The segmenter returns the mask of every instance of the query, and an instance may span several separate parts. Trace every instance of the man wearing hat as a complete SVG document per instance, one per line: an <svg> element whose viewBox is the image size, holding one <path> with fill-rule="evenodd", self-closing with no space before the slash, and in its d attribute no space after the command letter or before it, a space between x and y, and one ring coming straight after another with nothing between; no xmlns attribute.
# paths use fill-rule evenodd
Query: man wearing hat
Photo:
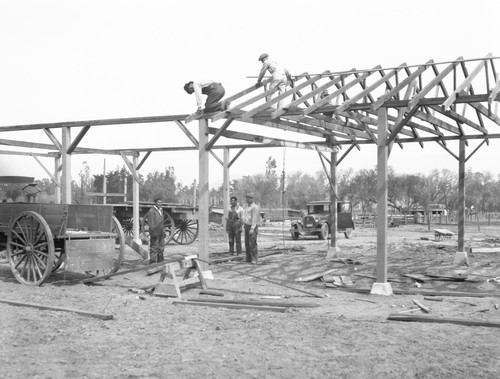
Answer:
<svg viewBox="0 0 500 379"><path fill-rule="evenodd" d="M244 209L239 205L236 196L230 196L230 207L228 211L228 216L226 220L226 232L228 233L229 251L232 255L238 254L237 255L241 254L242 250L241 236L242 232L243 220ZM236 254L234 249L236 241Z"/></svg>
<svg viewBox="0 0 500 379"><path fill-rule="evenodd" d="M150 237L149 256L149 262L150 264L164 261L164 253L166 233L164 223L164 216L162 206L163 203L161 198L157 197L154 201L154 205L147 213L143 219L143 225L148 224Z"/></svg>
<svg viewBox="0 0 500 379"><path fill-rule="evenodd" d="M195 82L191 81L184 85L184 90L189 94L195 93L195 96L197 104L197 114L220 111L224 111L229 108L230 102L226 100L219 102L225 94L225 90L221 84L210 80L200 80ZM202 107L202 94L207 96L204 110Z"/></svg>
<svg viewBox="0 0 500 379"><path fill-rule="evenodd" d="M278 91L272 94L269 100L284 93L288 81L290 81L293 88L293 82L290 74L287 69L283 67L274 61L270 60L268 54L264 53L259 56L258 60L262 63L262 67L260 71L256 86L260 87L263 78L266 72L270 73L272 77L270 84L269 89L278 88ZM284 100L280 100L277 105L278 109L282 108L284 104Z"/></svg>
<svg viewBox="0 0 500 379"><path fill-rule="evenodd" d="M328 90L323 90L320 95L320 99L323 99L329 96L329 94ZM331 118L332 117L333 117L334 112L324 112L323 115ZM328 102L324 104L325 106L332 105L333 105L330 100Z"/></svg>
<svg viewBox="0 0 500 379"><path fill-rule="evenodd" d="M244 210L243 218L245 235L245 239L246 261L252 264L258 264L258 248L257 243L258 227L260 223L260 210L258 206L254 203L254 195L251 193L247 193L245 197L246 197L247 206Z"/></svg>

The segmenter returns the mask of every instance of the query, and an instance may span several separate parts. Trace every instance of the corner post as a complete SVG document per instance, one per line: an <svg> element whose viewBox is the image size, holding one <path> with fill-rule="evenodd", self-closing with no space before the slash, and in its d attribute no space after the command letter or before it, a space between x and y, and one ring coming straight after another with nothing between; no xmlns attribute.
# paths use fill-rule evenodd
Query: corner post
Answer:
<svg viewBox="0 0 500 379"><path fill-rule="evenodd" d="M458 242L457 251L455 255L454 262L456 265L464 263L468 263L468 258L467 253L465 250L465 181L465 169L466 153L465 140L461 139L459 141L459 177L458 184L459 188L458 211Z"/></svg>
<svg viewBox="0 0 500 379"><path fill-rule="evenodd" d="M199 217L198 221L199 229L199 234L198 238L199 242L199 257L201 260L200 264L203 271L207 270L208 266L207 262L209 261L209 252L208 245L209 241L208 237L209 221L209 168L208 153L206 149L206 146L208 142L208 120L203 118L199 120L199 182L198 205L199 210L198 213Z"/></svg>
<svg viewBox="0 0 500 379"><path fill-rule="evenodd" d="M226 230L226 221L227 223L226 217L228 213L229 207L229 200L230 196L229 187L229 148L224 148L223 153L223 209L222 222L223 230ZM228 243L228 237L227 233L224 233L224 242Z"/></svg>
<svg viewBox="0 0 500 379"><path fill-rule="evenodd" d="M377 153L377 184L376 188L377 204L377 258L376 281L372 286L371 290L371 294L386 295L393 295L391 284L387 282L387 233L388 229L387 222L387 177L388 155L387 137L388 121L388 112L386 107L381 107L378 111L378 130Z"/></svg>
<svg viewBox="0 0 500 379"><path fill-rule="evenodd" d="M63 204L71 204L72 199L71 194L71 154L67 153L69 147L71 143L71 129L68 127L63 127L62 130L62 181L61 185L62 189L62 193L61 200Z"/></svg>

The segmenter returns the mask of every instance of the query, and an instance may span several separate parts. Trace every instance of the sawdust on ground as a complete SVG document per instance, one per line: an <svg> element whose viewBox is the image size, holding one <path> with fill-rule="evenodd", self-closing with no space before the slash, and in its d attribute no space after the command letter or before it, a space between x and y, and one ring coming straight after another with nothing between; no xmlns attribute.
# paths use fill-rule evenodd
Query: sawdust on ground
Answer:
<svg viewBox="0 0 500 379"><path fill-rule="evenodd" d="M340 260L326 260L328 241L321 241L314 237L292 241L284 227L263 226L259 239L261 265L253 266L237 260L209 266L214 278L208 281L209 289L225 295L217 299L250 300L280 302L284 305L305 304L310 307L287 307L286 312L187 305L176 303L174 298L157 297L148 292L138 294L129 290L158 283L159 274L147 275L142 271L118 276L90 285L81 284L84 274L60 271L39 288L20 284L14 279L6 262L0 259L0 297L4 299L113 315L113 320L103 320L74 313L0 304L0 378L324 378L495 378L500 376L500 329L496 327L462 325L451 323L390 321L389 314L426 315L413 300L431 309L428 316L500 323L499 288L500 266L497 253L469 253L469 265L453 266L456 249L456 234L451 240L434 241L434 232L425 225L408 225L388 230L388 278L394 290L426 290L440 292L478 292L484 297L440 296L443 301L433 301L421 294L382 296L342 290L320 280L301 282L296 279L329 270L333 280L343 279L354 290L370 289L376 274L376 229L357 229L350 240L339 234ZM473 226L466 230L466 247L500 247L499 226ZM222 260L229 257L221 228L210 231L210 260ZM198 248L196 242L186 246L168 244L166 254L194 254ZM142 264L140 257L128 249L123 270ZM215 298L200 294L200 287L183 291L183 299ZM464 281L444 280L444 276L468 278ZM456 225L443 227L456 232ZM402 274L423 278L418 281ZM441 276L436 280L426 274Z"/></svg>

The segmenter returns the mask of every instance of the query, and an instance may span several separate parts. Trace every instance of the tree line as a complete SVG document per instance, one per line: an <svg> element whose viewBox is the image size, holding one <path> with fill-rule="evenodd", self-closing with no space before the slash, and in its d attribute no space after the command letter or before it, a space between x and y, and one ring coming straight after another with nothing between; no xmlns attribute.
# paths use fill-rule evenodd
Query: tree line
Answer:
<svg viewBox="0 0 500 379"><path fill-rule="evenodd" d="M276 160L272 157L268 157L264 173L244 176L230 181L230 194L243 200L246 192L253 192L257 203L266 208L304 209L309 201L329 199L330 189L327 177L322 170L312 174L298 171L290 173L277 172ZM446 169L439 170L435 169L428 174L399 174L389 167L388 172L388 204L395 210L403 212L417 206L425 208L430 204L442 204L451 211L458 211L458 174ZM177 181L174 167L169 166L162 172L157 171L139 176L139 201L152 201L157 197L162 197L164 202L193 205L197 188L195 181L187 186ZM376 206L376 189L377 173L376 168L355 171L351 169L338 169L337 174L337 192L339 200L352 202L353 206L365 213L373 212ZM500 175L494 176L488 172L475 172L469 169L465 175L465 198L466 208L480 212L500 212ZM86 196L86 194L103 192L103 175L91 175L89 169L85 165L80 172L80 177L72 182L72 194L76 203L96 203L103 203L102 196ZM108 197L105 201L109 204L132 201L132 190L133 178L126 168L117 168L106 173L106 193L123 193L121 197ZM35 181L40 190L36 201L49 202L54 200L55 186L49 178ZM0 190L0 199L23 200L22 185L2 184ZM222 186L210 189L210 206L222 207L224 194Z"/></svg>

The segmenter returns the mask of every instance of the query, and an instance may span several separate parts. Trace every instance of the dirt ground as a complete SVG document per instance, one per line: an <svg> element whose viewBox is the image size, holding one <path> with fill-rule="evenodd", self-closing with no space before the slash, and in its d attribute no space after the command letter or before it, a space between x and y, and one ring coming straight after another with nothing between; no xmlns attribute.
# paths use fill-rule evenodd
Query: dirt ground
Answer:
<svg viewBox="0 0 500 379"><path fill-rule="evenodd" d="M208 289L222 293L223 298L200 294L200 286L182 292L183 299L222 299L253 300L291 305L283 312L254 309L238 309L178 304L174 298L154 296L151 292L135 293L130 289L159 283L159 274L148 275L143 271L121 275L90 285L81 284L85 274L59 271L40 287L23 286L15 280L5 260L0 258L0 297L5 300L33 303L112 315L112 320L103 320L70 312L45 310L0 303L0 378L330 378L500 378L500 329L496 327L463 325L452 323L392 321L387 316L399 312L403 315L426 315L413 300L431 309L428 316L500 323L500 283L500 265L498 253L468 253L469 265L453 266L457 243L456 234L451 240L435 241L433 230L424 225L410 225L388 229L389 281L393 290L477 293L483 297L439 296L435 302L422 293L385 296L362 293L362 289L370 290L376 273L376 229L357 229L350 240L339 234L340 260L326 260L328 241L321 241L314 237L293 241L282 226L262 226L259 237L260 265L252 265L236 260L209 266L214 280L208 280ZM466 229L466 247L500 247L500 226L474 226ZM320 280L305 282L296 279L327 271L355 282L346 289L328 287ZM210 231L210 260L230 258L220 229ZM167 255L198 253L196 242L186 246L168 244ZM122 270L144 264L138 255L129 249ZM467 281L434 280L425 274L465 277ZM402 274L423 277L423 283ZM456 233L456 226L443 226Z"/></svg>

